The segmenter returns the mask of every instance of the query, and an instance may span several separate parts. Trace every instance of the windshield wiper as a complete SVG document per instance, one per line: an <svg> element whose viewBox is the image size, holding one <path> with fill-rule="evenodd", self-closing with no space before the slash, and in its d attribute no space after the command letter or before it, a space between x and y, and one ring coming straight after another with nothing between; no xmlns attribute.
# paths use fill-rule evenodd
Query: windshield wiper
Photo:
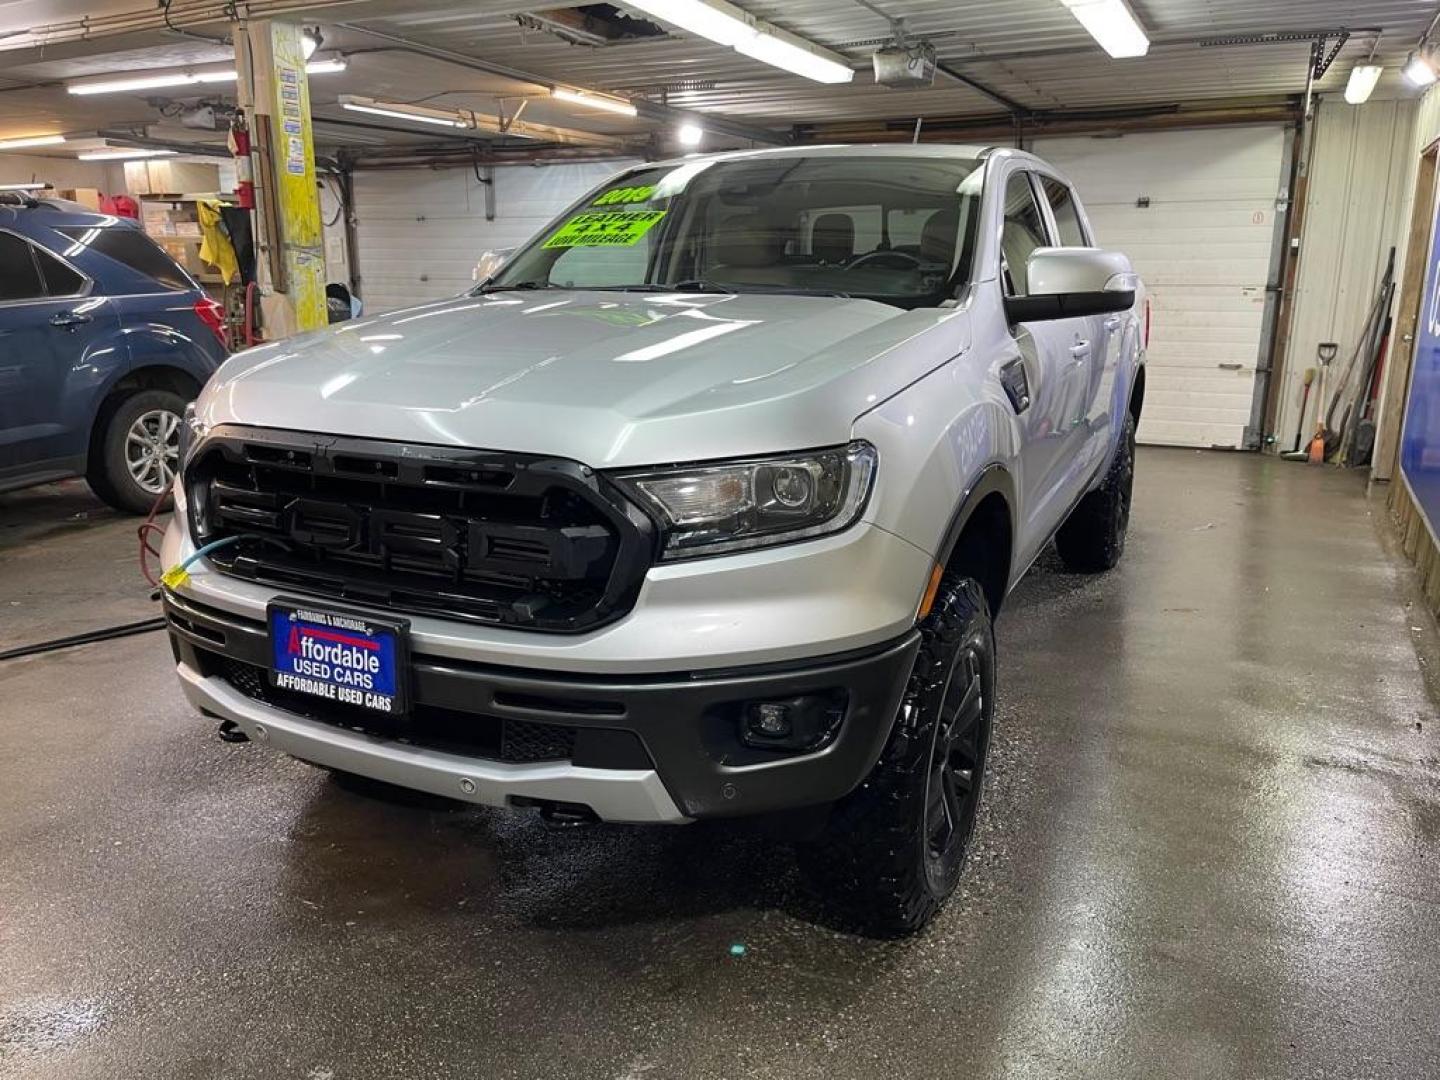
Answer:
<svg viewBox="0 0 1440 1080"><path fill-rule="evenodd" d="M551 289L557 287L549 283L538 281L525 281L512 284L498 285L486 285L476 290L476 294L485 294L496 292Z"/></svg>
<svg viewBox="0 0 1440 1080"><path fill-rule="evenodd" d="M733 294L736 290L728 286L703 279L692 279L672 285L649 283L639 283L611 286L591 286L590 291L610 291L660 293L706 293Z"/></svg>

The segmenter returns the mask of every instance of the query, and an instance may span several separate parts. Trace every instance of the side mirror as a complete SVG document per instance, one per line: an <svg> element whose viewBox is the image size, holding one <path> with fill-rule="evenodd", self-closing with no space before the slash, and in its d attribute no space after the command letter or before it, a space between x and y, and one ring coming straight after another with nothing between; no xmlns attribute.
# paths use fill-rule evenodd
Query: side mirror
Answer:
<svg viewBox="0 0 1440 1080"><path fill-rule="evenodd" d="M1004 299L1007 316L1011 324L1104 314L1127 310L1134 305L1139 281L1128 258L1122 253L1086 248L1037 248L1027 260L1029 295Z"/></svg>
<svg viewBox="0 0 1440 1080"><path fill-rule="evenodd" d="M483 252L472 272L472 279L478 284L483 284L496 274L515 249L511 248L490 249Z"/></svg>

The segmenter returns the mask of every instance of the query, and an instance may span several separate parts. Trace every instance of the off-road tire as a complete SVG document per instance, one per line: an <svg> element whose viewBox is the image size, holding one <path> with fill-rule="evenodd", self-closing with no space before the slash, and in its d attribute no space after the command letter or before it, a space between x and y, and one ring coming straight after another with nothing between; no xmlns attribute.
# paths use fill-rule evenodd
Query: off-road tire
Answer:
<svg viewBox="0 0 1440 1080"><path fill-rule="evenodd" d="M857 929L879 938L912 934L926 925L954 890L962 872L980 799L993 719L994 683L994 639L990 613L981 587L974 579L946 578L930 614L921 622L921 643L890 738L874 770L860 786L836 805L821 837L797 847L799 866L823 900L837 907ZM959 772L948 791L959 798L939 821L953 826L940 844L934 800L941 740L947 738L947 718L958 721L973 699L973 718L954 750L970 764L968 785L961 792ZM952 710L958 693L963 710Z"/></svg>
<svg viewBox="0 0 1440 1080"><path fill-rule="evenodd" d="M1124 551L1131 507L1134 472L1136 424L1127 411L1122 436L1113 461L1101 485L1083 497L1056 534L1056 548L1066 568L1078 573L1097 573L1111 569L1118 563Z"/></svg>
<svg viewBox="0 0 1440 1080"><path fill-rule="evenodd" d="M86 478L92 490L100 499L116 509L132 514L146 514L155 504L160 493L146 490L132 474L127 457L127 440L132 428L141 417L158 412L170 413L182 422L186 401L181 396L168 390L150 389L133 393L108 409L97 421L98 429ZM171 498L167 495L162 510L169 507Z"/></svg>

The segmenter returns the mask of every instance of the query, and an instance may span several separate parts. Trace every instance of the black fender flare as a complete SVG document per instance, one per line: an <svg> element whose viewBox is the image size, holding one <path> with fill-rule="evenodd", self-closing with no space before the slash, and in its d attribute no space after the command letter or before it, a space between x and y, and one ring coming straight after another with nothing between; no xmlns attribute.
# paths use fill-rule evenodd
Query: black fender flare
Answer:
<svg viewBox="0 0 1440 1080"><path fill-rule="evenodd" d="M1010 565L1006 567L1005 587L1007 591L1013 575L1016 542L1020 534L1016 514L1017 503L1014 478L1003 464L995 462L983 468L963 494L942 539L935 558L942 567L947 565L964 530L978 505L989 495L998 493L1003 497L1008 511L1011 540Z"/></svg>

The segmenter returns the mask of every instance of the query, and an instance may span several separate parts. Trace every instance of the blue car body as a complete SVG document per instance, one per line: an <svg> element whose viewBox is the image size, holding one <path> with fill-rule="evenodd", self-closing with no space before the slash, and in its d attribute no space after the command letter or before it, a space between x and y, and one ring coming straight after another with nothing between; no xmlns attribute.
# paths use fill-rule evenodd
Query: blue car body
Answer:
<svg viewBox="0 0 1440 1080"><path fill-rule="evenodd" d="M159 388L191 401L227 355L218 330L218 305L131 220L84 211L78 204L35 200L0 207L0 279L10 272L8 292L0 292L0 492L77 475L93 475L104 417L129 395ZM158 273L156 277L101 251L98 241L109 230L126 230L143 240L143 247L124 237L125 246L142 254L141 264ZM28 249L38 271L39 293L27 297L14 268L29 273L23 262ZM73 272L61 272L47 254Z"/></svg>

